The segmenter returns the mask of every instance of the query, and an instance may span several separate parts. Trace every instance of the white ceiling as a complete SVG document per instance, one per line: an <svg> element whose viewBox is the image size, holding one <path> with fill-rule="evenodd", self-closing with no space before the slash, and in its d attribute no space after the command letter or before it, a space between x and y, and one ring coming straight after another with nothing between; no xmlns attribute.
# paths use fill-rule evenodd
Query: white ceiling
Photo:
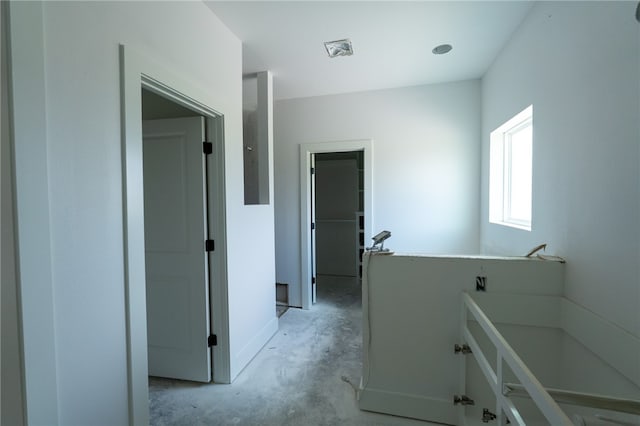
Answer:
<svg viewBox="0 0 640 426"><path fill-rule="evenodd" d="M282 99L410 86L478 78L482 76L533 5L532 1L475 1L206 1L207 6L243 41L243 74L249 74L270 69L274 77L274 98ZM350 37L355 55L348 57L329 58L322 42ZM438 56L431 54L433 47L443 43L453 44L453 49L449 54Z"/></svg>

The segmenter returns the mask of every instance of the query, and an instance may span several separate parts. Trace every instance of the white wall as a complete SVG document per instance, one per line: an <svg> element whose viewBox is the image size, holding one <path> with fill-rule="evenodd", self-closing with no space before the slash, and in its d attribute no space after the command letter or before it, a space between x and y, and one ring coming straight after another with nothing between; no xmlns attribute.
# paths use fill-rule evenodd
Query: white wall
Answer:
<svg viewBox="0 0 640 426"><path fill-rule="evenodd" d="M230 316L231 354L231 379L235 378L272 336L277 332L278 322L275 312L275 251L274 208L273 199L269 204L249 205L244 204L243 140L241 134L231 140L227 140L227 163L226 167L227 181L227 207ZM274 193L273 164L274 164L273 135L272 77L267 70L258 75L258 127L261 149L260 178L264 177L263 170L266 165L269 169L267 187L269 191L264 191L264 181L260 182L262 196ZM233 100L238 102L238 128L242 128L242 84L240 72L238 70L238 96ZM263 157L264 147L268 153L267 158Z"/></svg>
<svg viewBox="0 0 640 426"><path fill-rule="evenodd" d="M478 197L480 113L480 81L465 81L455 83L278 101L274 110L275 139L276 261L277 281L289 284L290 305L301 306L300 267L300 219L299 144L362 139L373 139L373 225L375 230L389 229L394 236L385 244L394 251L444 253L474 253L478 251Z"/></svg>
<svg viewBox="0 0 640 426"><path fill-rule="evenodd" d="M45 51L44 62L46 88L48 192L50 206L51 252L54 313L55 343L57 390L58 419L49 419L51 424L127 424L128 414L123 249L122 163L121 150L120 87L118 44L122 43L154 59L195 87L203 88L199 100L225 115L226 189L231 368L232 378L240 371L277 327L274 309L273 206L245 207L243 201L241 97L241 43L201 2L43 2L43 22L14 22L15 26L44 28ZM18 175L27 175L29 170L25 168Z"/></svg>
<svg viewBox="0 0 640 426"><path fill-rule="evenodd" d="M566 293L568 297L635 335L640 337L640 177L639 168L640 112L640 26L633 16L638 2L545 2L536 5L482 80L482 205L481 244L483 253L522 254L535 245L545 242L549 244L548 251L567 258ZM532 232L511 229L488 223L488 160L490 132L529 104L534 105L533 190Z"/></svg>
<svg viewBox="0 0 640 426"><path fill-rule="evenodd" d="M1 126L0 152L1 188L1 250L2 256L1 267L1 317L0 368L2 372L0 386L0 425L24 425L23 404L22 370L20 362L18 321L15 264L14 236L12 171L9 128L6 43L4 14L5 8L0 4L2 14L0 18L1 74L1 116L0 120Z"/></svg>

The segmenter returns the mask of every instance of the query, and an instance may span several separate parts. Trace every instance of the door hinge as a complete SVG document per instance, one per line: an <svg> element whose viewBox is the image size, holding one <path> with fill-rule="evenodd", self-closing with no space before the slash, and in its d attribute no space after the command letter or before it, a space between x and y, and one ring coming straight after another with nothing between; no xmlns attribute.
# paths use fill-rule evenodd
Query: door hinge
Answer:
<svg viewBox="0 0 640 426"><path fill-rule="evenodd" d="M207 341L208 343L208 347L217 346L217 335L213 334L210 334Z"/></svg>
<svg viewBox="0 0 640 426"><path fill-rule="evenodd" d="M314 277L312 277L312 284L316 284L316 278Z"/></svg>
<svg viewBox="0 0 640 426"><path fill-rule="evenodd" d="M213 152L213 144L210 142L204 141L203 144L203 152L205 155L212 154Z"/></svg>
<svg viewBox="0 0 640 426"><path fill-rule="evenodd" d="M315 168L312 167L310 170L311 175L314 175L315 173Z"/></svg>
<svg viewBox="0 0 640 426"><path fill-rule="evenodd" d="M312 222L311 225L311 230L315 230L315 223Z"/></svg>
<svg viewBox="0 0 640 426"><path fill-rule="evenodd" d="M215 250L215 245L214 240L210 239L207 239L205 242L205 248L206 252L211 252Z"/></svg>

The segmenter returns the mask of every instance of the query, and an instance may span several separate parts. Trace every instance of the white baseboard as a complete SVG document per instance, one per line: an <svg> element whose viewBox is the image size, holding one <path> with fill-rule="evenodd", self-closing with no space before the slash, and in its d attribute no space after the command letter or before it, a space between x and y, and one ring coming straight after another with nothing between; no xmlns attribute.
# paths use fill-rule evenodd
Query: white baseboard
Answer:
<svg viewBox="0 0 640 426"><path fill-rule="evenodd" d="M235 354L231 354L231 381L233 382L238 375L258 353L275 334L278 330L278 319L274 314L274 318L270 321L239 351Z"/></svg>
<svg viewBox="0 0 640 426"><path fill-rule="evenodd" d="M428 421L449 424L456 424L458 420L458 407L454 407L453 402L453 395L448 399L432 398L419 395L406 394L367 388L360 390L359 397L359 408L362 410L418 419Z"/></svg>

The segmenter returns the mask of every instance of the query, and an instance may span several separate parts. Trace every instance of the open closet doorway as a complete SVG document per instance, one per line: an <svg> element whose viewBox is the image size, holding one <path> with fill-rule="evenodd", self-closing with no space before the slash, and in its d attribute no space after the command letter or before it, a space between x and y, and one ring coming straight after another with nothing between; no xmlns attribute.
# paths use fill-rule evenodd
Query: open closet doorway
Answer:
<svg viewBox="0 0 640 426"><path fill-rule="evenodd" d="M302 303L304 309L309 309L316 300L319 273L324 277L334 277L334 283L342 278L359 281L361 270L359 266L360 251L373 228L372 203L372 168L373 144L371 140L358 140L312 144L300 144L301 164L301 243L302 263L301 267ZM318 171L321 175L318 188Z"/></svg>
<svg viewBox="0 0 640 426"><path fill-rule="evenodd" d="M312 185L312 249L312 267L313 273L312 286L312 297L314 304L318 297L318 289L322 293L331 287L335 290L349 286L358 286L361 278L362 266L361 260L364 249L364 151L345 152L323 153L313 154Z"/></svg>

